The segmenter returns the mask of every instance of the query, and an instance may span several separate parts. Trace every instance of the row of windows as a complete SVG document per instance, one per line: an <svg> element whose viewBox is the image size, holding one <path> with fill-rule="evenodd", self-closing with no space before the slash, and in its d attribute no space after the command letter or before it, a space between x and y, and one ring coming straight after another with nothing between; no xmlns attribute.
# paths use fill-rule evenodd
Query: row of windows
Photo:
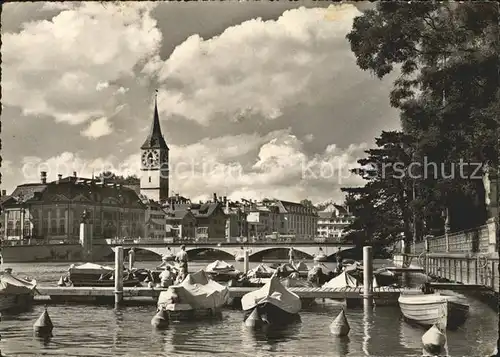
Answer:
<svg viewBox="0 0 500 357"><path fill-rule="evenodd" d="M46 220L42 220L41 223L37 220L31 225L27 220L24 225L23 230L25 236L36 235L64 235L68 234L67 220L58 220L60 221L52 220L50 221ZM141 230L141 225L135 222L128 223L121 221L119 225L112 221L104 221L101 226L101 222L99 222L93 226L93 230L94 234L103 234L111 236L116 235L119 230L137 232ZM8 221L6 232L7 236L20 236L21 231L20 222L16 222ZM73 235L79 235L80 229L80 223L75 223L72 227L71 231Z"/></svg>
<svg viewBox="0 0 500 357"><path fill-rule="evenodd" d="M90 219L94 215L101 215L103 219L111 219L118 220L116 219L138 221L143 220L143 214L136 212L122 212L94 209L90 207L83 207L76 209L70 209L71 215L76 219L80 218L86 209ZM43 219L65 219L68 215L68 209L59 208L57 209L47 209L41 210L35 209L30 211L34 220ZM17 220L21 219L21 212L18 210L8 210L7 215L9 220ZM25 212L25 217L29 217L29 212Z"/></svg>
<svg viewBox="0 0 500 357"><path fill-rule="evenodd" d="M319 221L318 219L318 224L349 224L353 221L351 220L333 220L335 219L328 220L324 219L320 219Z"/></svg>
<svg viewBox="0 0 500 357"><path fill-rule="evenodd" d="M286 208L288 209L287 210L292 213L308 214L312 214L314 213L313 209L301 206L290 206Z"/></svg>

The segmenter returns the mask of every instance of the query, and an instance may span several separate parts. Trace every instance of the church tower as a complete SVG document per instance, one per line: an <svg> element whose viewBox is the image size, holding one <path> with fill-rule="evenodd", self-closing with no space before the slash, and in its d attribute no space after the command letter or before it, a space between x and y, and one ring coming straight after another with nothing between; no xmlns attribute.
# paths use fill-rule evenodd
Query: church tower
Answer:
<svg viewBox="0 0 500 357"><path fill-rule="evenodd" d="M168 198L169 184L169 149L163 136L161 130L157 106L157 92L156 90L153 122L149 134L141 148L141 166L140 189L141 194L157 202L164 202Z"/></svg>

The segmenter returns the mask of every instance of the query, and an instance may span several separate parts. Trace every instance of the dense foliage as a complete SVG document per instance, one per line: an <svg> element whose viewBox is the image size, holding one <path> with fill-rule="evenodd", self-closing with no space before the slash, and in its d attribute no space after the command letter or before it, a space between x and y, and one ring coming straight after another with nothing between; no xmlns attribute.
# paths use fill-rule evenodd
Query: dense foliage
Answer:
<svg viewBox="0 0 500 357"><path fill-rule="evenodd" d="M443 211L448 208L451 229L455 231L472 228L484 224L487 217L482 171L487 165L495 167L498 163L498 121L500 116L499 103L500 96L498 66L499 62L498 41L499 8L497 3L477 2L451 3L419 2L379 2L375 10L370 10L355 19L352 30L347 36L360 68L371 72L381 78L392 72L399 72L390 96L391 105L399 109L403 132L382 133L376 142L378 148L367 151L368 157L359 162L363 168L357 172L368 180L363 188L347 188L356 219L351 227L353 232L363 232L364 240L393 241L402 233L407 241L412 241L414 226L419 239L428 234L440 234L443 228ZM408 171L411 162L419 162L420 166L412 165L412 176L398 180L392 174L381 175L379 163L397 163Z"/></svg>

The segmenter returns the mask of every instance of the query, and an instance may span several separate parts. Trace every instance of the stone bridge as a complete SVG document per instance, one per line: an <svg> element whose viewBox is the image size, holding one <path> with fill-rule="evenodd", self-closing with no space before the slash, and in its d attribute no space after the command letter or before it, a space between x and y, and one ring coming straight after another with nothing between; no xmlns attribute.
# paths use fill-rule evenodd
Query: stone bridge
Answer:
<svg viewBox="0 0 500 357"><path fill-rule="evenodd" d="M126 250L131 248L145 250L161 255L176 254L180 249L181 245L184 245L187 252L210 250L216 250L224 252L234 256L243 254L245 248L249 251L249 257L268 251L272 251L280 249L288 250L291 246L295 251L299 251L307 255L312 258L317 255L324 254L328 257L333 255L339 252L352 249L354 245L338 243L327 243L307 242L273 243L166 243L163 242L159 243L125 243L121 244L115 243L108 244L114 251L116 246L121 246Z"/></svg>

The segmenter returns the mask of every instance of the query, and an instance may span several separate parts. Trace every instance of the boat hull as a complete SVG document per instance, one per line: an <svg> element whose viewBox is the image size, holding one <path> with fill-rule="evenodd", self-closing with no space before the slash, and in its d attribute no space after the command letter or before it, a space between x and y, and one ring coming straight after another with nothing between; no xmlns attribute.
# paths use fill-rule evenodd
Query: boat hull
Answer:
<svg viewBox="0 0 500 357"><path fill-rule="evenodd" d="M301 321L299 313L292 314L283 310L275 305L265 302L267 303L260 304L253 308L248 310L244 310L244 322L250 315L254 309L257 309L258 314L261 318L264 325L275 326L281 326Z"/></svg>
<svg viewBox="0 0 500 357"><path fill-rule="evenodd" d="M207 272L207 275L213 280L219 282L227 282L234 279L238 279L242 274L243 273L232 271L234 272Z"/></svg>
<svg viewBox="0 0 500 357"><path fill-rule="evenodd" d="M328 257L325 255L317 255L319 256L315 256L313 260L316 262L326 262L328 261Z"/></svg>
<svg viewBox="0 0 500 357"><path fill-rule="evenodd" d="M33 294L20 294L16 295L6 294L0 294L0 312L15 311L22 311L28 309L32 306L33 302Z"/></svg>
<svg viewBox="0 0 500 357"><path fill-rule="evenodd" d="M100 280L84 279L82 280L71 280L73 288L74 287L113 287L114 285L114 279L112 280ZM126 287L133 287L140 286L140 280L136 279L131 279L133 280L124 280L123 286Z"/></svg>
<svg viewBox="0 0 500 357"><path fill-rule="evenodd" d="M169 321L180 321L178 322L186 321L209 320L214 319L218 319L222 317L222 313L220 309L205 308L201 308L195 309L190 306L186 307L182 306L174 306L177 304L167 306L161 308L167 313Z"/></svg>
<svg viewBox="0 0 500 357"><path fill-rule="evenodd" d="M447 328L452 329L456 328L463 324L466 320L468 315L469 307L465 305L449 300L444 300L432 303L430 302L418 304L416 303L411 303L399 302L399 303L403 316L408 322L427 327L440 323L442 312L445 308L447 311Z"/></svg>

